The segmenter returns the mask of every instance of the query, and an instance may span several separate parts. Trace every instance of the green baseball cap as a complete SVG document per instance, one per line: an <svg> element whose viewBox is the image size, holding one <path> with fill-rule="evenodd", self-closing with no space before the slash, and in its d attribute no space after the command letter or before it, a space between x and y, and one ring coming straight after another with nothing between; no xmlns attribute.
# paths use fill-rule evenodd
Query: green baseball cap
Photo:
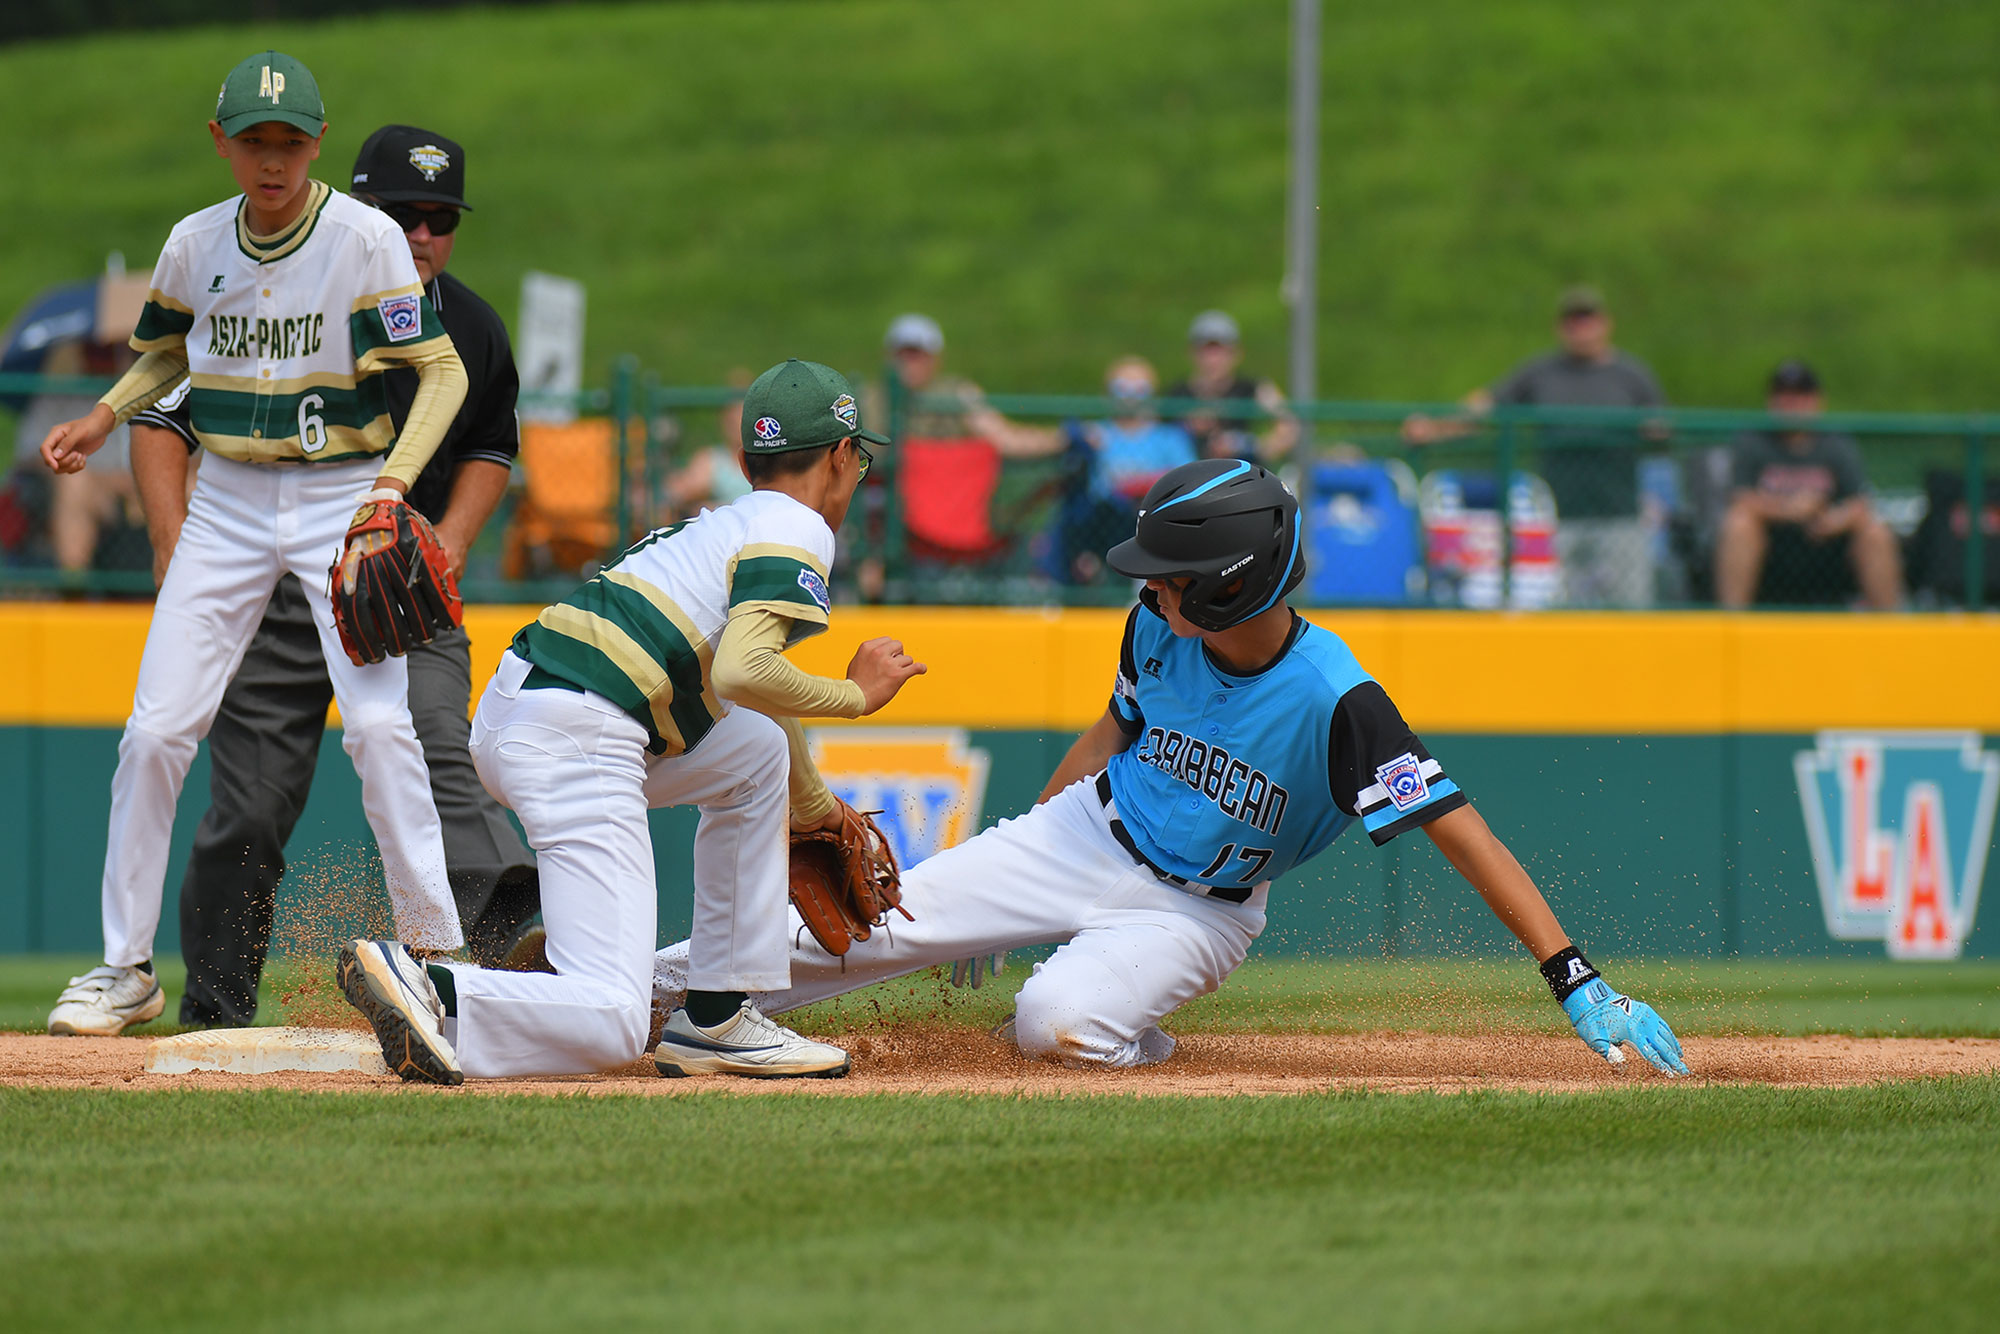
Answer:
<svg viewBox="0 0 2000 1334"><path fill-rule="evenodd" d="M852 385L844 375L823 364L792 359L768 369L752 383L744 399L740 441L748 453L770 454L831 445L850 435L882 446L891 443L886 436L861 428L860 407Z"/></svg>
<svg viewBox="0 0 2000 1334"><path fill-rule="evenodd" d="M232 138L253 125L275 121L293 125L318 138L324 131L326 118L321 95L312 73L299 60L279 52L267 51L243 60L228 74L219 93L215 117L225 135Z"/></svg>

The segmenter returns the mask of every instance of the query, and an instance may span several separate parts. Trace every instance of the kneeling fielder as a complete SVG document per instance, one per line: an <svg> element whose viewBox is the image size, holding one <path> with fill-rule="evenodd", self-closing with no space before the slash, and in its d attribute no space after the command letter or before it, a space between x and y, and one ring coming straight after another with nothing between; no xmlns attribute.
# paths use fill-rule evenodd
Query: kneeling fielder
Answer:
<svg viewBox="0 0 2000 1334"><path fill-rule="evenodd" d="M888 443L862 427L851 385L830 367L792 360L761 375L746 395L741 438L752 492L731 505L656 531L517 635L482 697L471 726L471 752L485 786L516 813L538 858L550 974L500 971L456 963L421 964L395 942L354 941L343 951L339 977L350 1000L371 1019L390 1067L405 1078L456 1085L462 1078L585 1073L623 1066L642 1055L650 1026L649 981L655 968L657 893L647 808L693 804L701 810L693 851L693 940L681 954L691 988L668 1021L656 1058L663 1071L780 1077L844 1075L847 1053L768 1022L745 995L788 987L786 825L838 825L844 809L819 780L795 720L798 716L861 716L880 709L920 667L887 638L863 643L843 681L807 675L782 660L783 649L827 628L834 534L870 461L862 441Z"/></svg>
<svg viewBox="0 0 2000 1334"><path fill-rule="evenodd" d="M1216 988L1239 965L1264 925L1269 881L1316 855L1356 820L1378 845L1420 826L1531 952L1582 1039L1612 1062L1627 1041L1662 1071L1686 1073L1676 1038L1652 1008L1612 991L1571 943L1536 887L1336 635L1302 621L1283 600L1302 577L1297 503L1274 475L1246 462L1204 461L1168 472L1143 500L1136 536L1108 553L1112 567L1147 584L1127 623L1109 711L1073 745L1034 808L924 862L903 877L904 905L914 917L834 958L795 928L790 987L757 999L775 1014L930 966L1038 944L1060 944L1019 990L1011 1032L1023 1052L1085 1065L1132 1066L1165 1060L1175 1044L1157 1025L1173 1009ZM675 1003L687 984L685 944L661 952L655 1002Z"/></svg>

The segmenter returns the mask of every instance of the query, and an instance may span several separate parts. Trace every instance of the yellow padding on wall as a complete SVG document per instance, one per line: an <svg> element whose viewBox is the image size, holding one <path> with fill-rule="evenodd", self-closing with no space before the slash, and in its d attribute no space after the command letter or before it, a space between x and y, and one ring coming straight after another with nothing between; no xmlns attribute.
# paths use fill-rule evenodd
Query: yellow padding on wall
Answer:
<svg viewBox="0 0 2000 1334"><path fill-rule="evenodd" d="M1342 635L1418 729L1432 732L1630 734L1634 733L1807 732L1833 727L1968 728L2000 732L2000 615L1962 615L1354 612L1312 614L1312 620ZM882 634L896 637L931 668L871 723L1075 731L1099 716L1109 695L1123 611L836 607L830 631L793 651L799 666L828 675L841 675L858 642ZM118 727L128 714L150 606L0 603L0 724ZM538 607L468 607L476 695L512 636Z"/></svg>

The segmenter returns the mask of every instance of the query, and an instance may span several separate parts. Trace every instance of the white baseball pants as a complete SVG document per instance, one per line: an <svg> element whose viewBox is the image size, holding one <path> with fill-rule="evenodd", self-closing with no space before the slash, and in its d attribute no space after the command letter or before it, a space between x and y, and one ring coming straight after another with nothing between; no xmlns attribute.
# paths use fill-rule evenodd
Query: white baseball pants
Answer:
<svg viewBox="0 0 2000 1334"><path fill-rule="evenodd" d="M472 723L470 746L480 777L494 797L515 811L537 856L551 974L506 972L453 964L458 1009L450 1038L469 1077L586 1073L626 1065L644 1053L649 1034L651 977L657 940L657 892L648 808L693 804L700 809L693 859L692 985L703 990L767 991L789 985L786 903L789 753L783 731L771 719L744 707L729 710L691 752L674 758L648 755L646 731L610 701L593 693L522 686L528 665L509 651L483 694Z"/></svg>
<svg viewBox="0 0 2000 1334"><path fill-rule="evenodd" d="M1081 1065L1134 1066L1166 1059L1175 1044L1157 1025L1174 1008L1216 989L1242 961L1265 922L1266 885L1240 905L1190 894L1161 880L1116 842L1092 781L1080 781L1049 800L913 867L903 878L904 904L915 920L895 916L841 959L819 948L794 910L787 914L793 937L790 988L757 997L765 1013L776 1014L935 965L1030 945L1061 944L1022 986L1016 1001L1015 1036L1023 1052ZM685 985L686 942L661 951L656 961L655 993L668 1004Z"/></svg>
<svg viewBox="0 0 2000 1334"><path fill-rule="evenodd" d="M326 577L359 501L379 469L378 459L317 466L243 464L211 454L203 458L178 544L159 594L142 656L132 713L122 736L113 783L102 904L107 963L130 966L152 958L175 808L189 767L283 572L296 573L312 609L344 726L343 743L361 781L364 810L379 846L400 940L419 948L456 949L463 940L446 874L441 831L421 750L408 713L406 664L400 657L358 668L347 658L333 626Z"/></svg>

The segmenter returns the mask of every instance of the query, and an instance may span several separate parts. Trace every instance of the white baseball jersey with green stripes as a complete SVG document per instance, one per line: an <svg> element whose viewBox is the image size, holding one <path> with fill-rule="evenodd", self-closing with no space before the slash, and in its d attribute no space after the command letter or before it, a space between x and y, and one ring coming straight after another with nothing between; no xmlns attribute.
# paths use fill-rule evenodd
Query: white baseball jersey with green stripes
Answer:
<svg viewBox="0 0 2000 1334"><path fill-rule="evenodd" d="M716 648L732 610L761 608L779 612L792 623L789 645L826 630L830 606L827 578L835 550L835 536L817 511L778 491L760 490L694 518L654 531L566 599L545 609L513 642L513 652L531 664L530 684L578 686L611 700L648 731L651 753L670 756L692 749L731 705L715 693L709 674Z"/></svg>
<svg viewBox="0 0 2000 1334"><path fill-rule="evenodd" d="M192 426L205 449L184 524L157 600L113 783L102 898L107 962L128 966L152 958L177 799L188 769L281 576L297 575L311 607L370 823L381 851L400 939L413 946L447 951L463 944L428 773L408 712L407 663L400 657L363 667L350 662L333 632L327 578L358 504L395 440L380 373L387 363L450 349L449 340L424 296L406 240L388 216L314 182L299 219L273 236L253 237L244 226L242 196L189 215L174 228L161 253L133 344L143 352L186 345Z"/></svg>
<svg viewBox="0 0 2000 1334"><path fill-rule="evenodd" d="M244 224L241 196L188 216L173 229L160 255L133 345L143 351L185 344L192 385L190 408L193 427L205 448L241 462L331 463L384 454L396 441L381 375L391 362L417 359L449 340L427 300L405 239L388 215L314 181L300 217L274 237L254 237Z"/></svg>

